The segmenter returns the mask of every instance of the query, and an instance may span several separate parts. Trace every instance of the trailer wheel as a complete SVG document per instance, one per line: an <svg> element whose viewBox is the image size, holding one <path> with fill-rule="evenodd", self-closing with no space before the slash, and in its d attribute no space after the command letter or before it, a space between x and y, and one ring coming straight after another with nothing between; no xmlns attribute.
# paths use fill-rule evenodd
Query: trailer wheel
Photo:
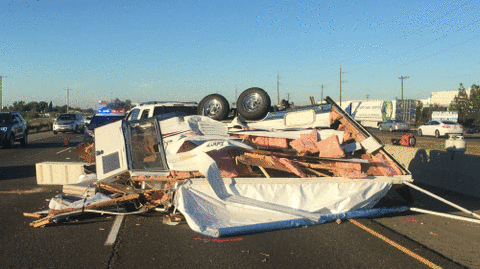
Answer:
<svg viewBox="0 0 480 269"><path fill-rule="evenodd" d="M242 119L249 120L257 120L262 118L266 116L270 109L271 101L269 96L263 89L254 87L248 89L241 93L238 99L236 104L238 112Z"/></svg>
<svg viewBox="0 0 480 269"><path fill-rule="evenodd" d="M210 94L203 98L199 104L198 109L198 114L209 117L215 120L223 120L227 118L230 110L229 104L226 98L221 95L217 94Z"/></svg>

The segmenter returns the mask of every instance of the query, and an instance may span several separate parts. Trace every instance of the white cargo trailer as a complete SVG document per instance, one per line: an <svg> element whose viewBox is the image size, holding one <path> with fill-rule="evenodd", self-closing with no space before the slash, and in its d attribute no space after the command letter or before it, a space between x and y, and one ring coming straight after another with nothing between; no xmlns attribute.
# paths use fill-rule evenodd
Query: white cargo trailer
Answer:
<svg viewBox="0 0 480 269"><path fill-rule="evenodd" d="M379 123L388 120L403 120L412 124L415 120L416 100L410 99L406 99L404 100L379 100L357 101L347 101L342 103L342 108L354 118L358 122L364 126L377 128Z"/></svg>

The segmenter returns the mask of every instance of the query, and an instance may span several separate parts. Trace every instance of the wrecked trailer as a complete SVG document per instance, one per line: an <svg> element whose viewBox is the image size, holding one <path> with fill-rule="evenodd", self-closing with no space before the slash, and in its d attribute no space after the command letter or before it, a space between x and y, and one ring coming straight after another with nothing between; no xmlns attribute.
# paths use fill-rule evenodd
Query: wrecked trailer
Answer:
<svg viewBox="0 0 480 269"><path fill-rule="evenodd" d="M413 181L410 172L392 157L378 140L348 115L333 101L327 97L328 107L309 111L285 113L281 118L272 116L270 120L280 120L279 124L274 124L270 121L252 123L235 120L229 125L204 116L158 117L137 121L112 123L95 129L95 151L91 145L83 146L83 156L94 156L97 191L108 194L111 201L104 201L60 211L50 210L48 216L31 224L36 227L60 220L56 216L85 210L102 208L103 212L115 214L128 214L104 209L103 205L121 208L126 203L130 205L130 213L141 213L147 210L162 208L165 212L179 211L193 230L203 234L216 237L288 228L322 223L338 219L372 216L407 210L407 206L390 209L373 209L374 205L392 188L401 187ZM408 192L400 191L404 198L409 199Z"/></svg>

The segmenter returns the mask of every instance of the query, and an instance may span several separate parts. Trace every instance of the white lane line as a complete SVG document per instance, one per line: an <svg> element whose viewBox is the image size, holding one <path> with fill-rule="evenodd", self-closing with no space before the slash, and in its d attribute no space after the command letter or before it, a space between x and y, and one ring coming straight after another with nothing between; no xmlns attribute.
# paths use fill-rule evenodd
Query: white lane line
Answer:
<svg viewBox="0 0 480 269"><path fill-rule="evenodd" d="M72 147L68 147L70 148L67 148L56 153L57 154L64 152L68 150L72 149Z"/></svg>
<svg viewBox="0 0 480 269"><path fill-rule="evenodd" d="M123 220L124 219L124 215L118 215L115 220L109 235L105 243L106 246L113 245L116 240L116 238L117 236Z"/></svg>

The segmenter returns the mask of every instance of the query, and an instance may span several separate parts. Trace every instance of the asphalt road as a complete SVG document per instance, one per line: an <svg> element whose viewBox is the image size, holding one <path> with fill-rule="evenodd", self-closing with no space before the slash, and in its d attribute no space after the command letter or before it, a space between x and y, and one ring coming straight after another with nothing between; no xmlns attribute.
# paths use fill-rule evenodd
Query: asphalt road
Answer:
<svg viewBox="0 0 480 269"><path fill-rule="evenodd" d="M374 268L426 268L438 266L445 268L480 268L480 225L467 222L411 212L372 219L359 219L352 222L332 223L257 234L223 238L216 240L194 232L185 224L170 226L162 224L162 214L157 212L125 217L113 245L104 245L117 217L87 215L72 221L40 228L32 228L28 224L35 219L23 217L23 212L34 212L48 208L48 199L62 192L60 186L36 185L35 163L47 161L79 161L72 148L81 141L82 136L69 134L69 147L63 147L63 136L50 133L31 134L28 148L0 149L0 268L208 268ZM479 214L480 198L464 196L426 186L422 186ZM418 206L427 209L465 215L415 191L413 195ZM381 203L386 206L400 204L401 200L393 193Z"/></svg>

